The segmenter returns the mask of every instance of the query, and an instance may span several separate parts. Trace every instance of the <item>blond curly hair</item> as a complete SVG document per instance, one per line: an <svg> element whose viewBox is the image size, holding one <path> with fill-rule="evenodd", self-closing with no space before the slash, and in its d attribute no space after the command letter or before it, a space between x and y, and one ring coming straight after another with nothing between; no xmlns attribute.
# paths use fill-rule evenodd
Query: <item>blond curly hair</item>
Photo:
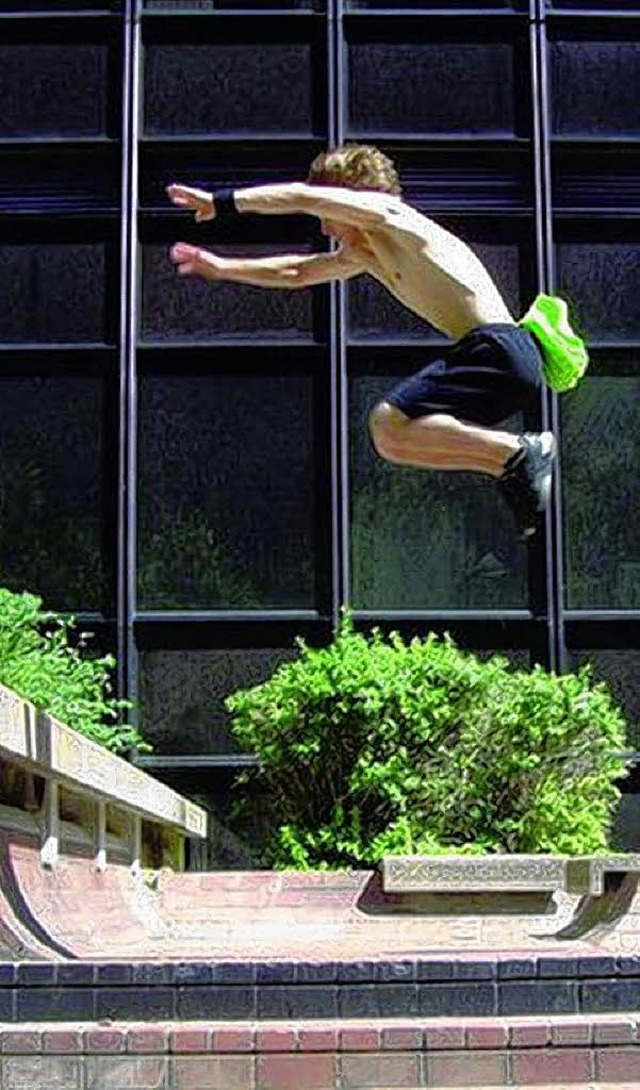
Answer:
<svg viewBox="0 0 640 1090"><path fill-rule="evenodd" d="M307 179L307 184L333 186L354 189L371 190L400 195L401 189L398 174L393 161L373 145L347 144L318 155L311 164Z"/></svg>

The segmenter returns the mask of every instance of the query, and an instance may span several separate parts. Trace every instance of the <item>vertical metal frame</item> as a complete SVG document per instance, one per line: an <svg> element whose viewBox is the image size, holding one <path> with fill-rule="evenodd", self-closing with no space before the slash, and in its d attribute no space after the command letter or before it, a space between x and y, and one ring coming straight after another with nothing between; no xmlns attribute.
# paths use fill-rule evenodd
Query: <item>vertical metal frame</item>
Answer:
<svg viewBox="0 0 640 1090"><path fill-rule="evenodd" d="M539 119L542 202L542 247L544 258L544 291L553 292L555 284L551 158L550 85L549 80L545 0L537 0L539 15L536 38L539 73L537 111ZM564 561L561 481L562 477L561 445L559 441L551 505L546 527L546 544L549 572L548 609L554 620L552 632L551 667L561 673L566 667L564 624ZM546 423L560 441L561 438L559 400L555 392L548 387L545 392L546 412Z"/></svg>
<svg viewBox="0 0 640 1090"><path fill-rule="evenodd" d="M347 371L346 332L347 322L345 288L341 282L334 282L330 285L329 324L329 341L331 384L332 505L333 576L332 621L334 628L338 625L342 608L350 602L351 570L350 557L348 386ZM345 119L345 91L343 82L344 62L343 33L343 0L327 0L328 98L327 109L329 146L340 145L344 139Z"/></svg>
<svg viewBox="0 0 640 1090"><path fill-rule="evenodd" d="M137 283L137 241L139 88L140 28L138 0L124 0L123 45L122 191L121 196L121 287L119 373L120 380L119 403L119 430L117 570L117 625L118 695L133 700L137 693L137 667L133 631L133 619L136 597L136 542L135 525L136 503L136 354L138 302Z"/></svg>
<svg viewBox="0 0 640 1090"><path fill-rule="evenodd" d="M541 19L543 0L529 0L529 28L533 126L533 152L536 252L538 290L549 292L551 281L550 256L551 252L550 221L550 177L548 127L543 112L546 96L546 70ZM556 671L559 666L557 635L558 612L557 607L554 520L557 484L554 484L552 509L545 519L544 542L544 555L540 556L536 595L544 598L544 606L547 622L548 644L547 648L548 668ZM541 420L543 429L557 432L548 389L543 386L540 397Z"/></svg>

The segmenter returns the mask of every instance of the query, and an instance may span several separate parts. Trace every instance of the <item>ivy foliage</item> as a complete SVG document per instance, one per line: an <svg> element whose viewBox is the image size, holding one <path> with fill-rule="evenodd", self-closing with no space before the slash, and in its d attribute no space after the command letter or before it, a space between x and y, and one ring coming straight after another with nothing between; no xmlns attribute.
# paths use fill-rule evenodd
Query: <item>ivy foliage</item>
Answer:
<svg viewBox="0 0 640 1090"><path fill-rule="evenodd" d="M41 599L28 593L18 594L0 587L0 682L60 721L115 753L125 753L134 747L140 752L149 752L151 748L142 738L136 728L119 722L121 710L130 707L130 703L113 698L110 676L116 661L111 656L93 657L88 652L90 634L81 632L76 637L73 618L68 619L51 612L43 612Z"/></svg>
<svg viewBox="0 0 640 1090"><path fill-rule="evenodd" d="M405 642L399 635L358 634L346 617L332 645L317 651L299 640L300 658L281 666L264 684L228 696L232 730L245 748L259 755L261 767L241 774L236 785L242 788L232 816L238 829L261 835L260 858L262 865L303 869L376 865L383 855L499 852L585 854L606 850L613 811L620 794L616 782L624 773L625 721L605 685L594 682L588 665L575 674L556 676L537 666L530 671L516 670L500 655L485 661L459 649L449 637L430 636Z"/></svg>

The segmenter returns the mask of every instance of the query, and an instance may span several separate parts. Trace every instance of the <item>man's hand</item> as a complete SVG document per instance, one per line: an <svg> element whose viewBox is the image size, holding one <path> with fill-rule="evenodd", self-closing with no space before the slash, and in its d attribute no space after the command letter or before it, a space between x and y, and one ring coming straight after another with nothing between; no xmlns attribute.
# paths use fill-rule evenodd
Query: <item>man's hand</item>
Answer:
<svg viewBox="0 0 640 1090"><path fill-rule="evenodd" d="M199 275L211 280L223 279L223 272L224 260L211 252L179 241L170 249L170 259L176 266L179 275Z"/></svg>
<svg viewBox="0 0 640 1090"><path fill-rule="evenodd" d="M166 192L173 204L181 208L194 211L196 223L213 219L216 215L213 196L205 191L190 187L173 184L166 187Z"/></svg>

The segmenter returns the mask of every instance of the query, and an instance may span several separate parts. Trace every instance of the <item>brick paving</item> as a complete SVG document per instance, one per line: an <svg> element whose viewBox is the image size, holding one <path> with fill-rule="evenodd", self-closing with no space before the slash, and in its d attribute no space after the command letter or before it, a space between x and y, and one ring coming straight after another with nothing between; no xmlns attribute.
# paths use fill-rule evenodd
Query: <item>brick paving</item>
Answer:
<svg viewBox="0 0 640 1090"><path fill-rule="evenodd" d="M186 1027L168 1023L101 1026L80 1024L0 1026L0 1072L3 1090L41 1090L103 1090L114 1086L137 1090L361 1090L379 1090L453 1087L486 1090L493 1087L561 1088L636 1087L640 1086L640 1014L636 1015L541 1019L538 1023L520 1019L433 1021L399 1019L376 1022L354 1020L340 1024L313 1021L276 1024L237 1024L203 1023Z"/></svg>

